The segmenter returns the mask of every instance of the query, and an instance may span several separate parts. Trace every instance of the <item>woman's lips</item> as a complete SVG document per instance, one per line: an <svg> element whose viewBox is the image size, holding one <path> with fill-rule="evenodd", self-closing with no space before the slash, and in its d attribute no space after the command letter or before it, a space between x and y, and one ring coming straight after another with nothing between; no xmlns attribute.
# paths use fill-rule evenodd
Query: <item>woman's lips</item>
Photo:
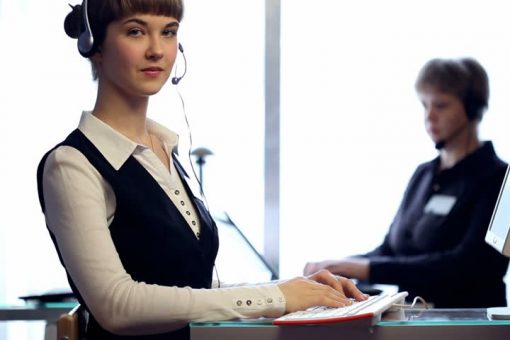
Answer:
<svg viewBox="0 0 510 340"><path fill-rule="evenodd" d="M158 77L163 71L163 69L158 67L150 67L148 68L142 69L142 72L146 75L150 77Z"/></svg>

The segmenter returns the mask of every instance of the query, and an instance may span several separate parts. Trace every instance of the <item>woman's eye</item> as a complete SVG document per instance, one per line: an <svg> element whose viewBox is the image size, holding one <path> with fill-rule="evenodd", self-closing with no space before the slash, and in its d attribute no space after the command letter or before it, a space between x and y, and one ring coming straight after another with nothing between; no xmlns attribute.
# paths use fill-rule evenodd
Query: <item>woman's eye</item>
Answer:
<svg viewBox="0 0 510 340"><path fill-rule="evenodd" d="M142 35L143 31L141 29L137 28L132 28L134 29L129 29L128 31L128 35L131 36L138 36Z"/></svg>
<svg viewBox="0 0 510 340"><path fill-rule="evenodd" d="M170 29L165 29L167 30L164 30L162 34L164 35L162 36L172 37L176 35L178 33L174 30Z"/></svg>

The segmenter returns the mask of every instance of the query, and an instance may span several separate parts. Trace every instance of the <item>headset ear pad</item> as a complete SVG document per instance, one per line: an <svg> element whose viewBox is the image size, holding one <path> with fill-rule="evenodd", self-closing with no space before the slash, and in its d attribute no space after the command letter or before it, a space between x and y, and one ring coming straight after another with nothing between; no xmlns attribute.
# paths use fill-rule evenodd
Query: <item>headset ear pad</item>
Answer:
<svg viewBox="0 0 510 340"><path fill-rule="evenodd" d="M81 9L82 13L84 30L78 37L78 44L77 42L79 52L82 56L87 58L91 56L95 53L94 38L92 32L89 18L88 13L88 0L84 0Z"/></svg>
<svg viewBox="0 0 510 340"><path fill-rule="evenodd" d="M485 102L481 100L476 98L472 93L468 93L464 101L464 103L466 114L469 120L472 121L477 119L481 119L484 111L487 106Z"/></svg>
<svg viewBox="0 0 510 340"><path fill-rule="evenodd" d="M86 31L82 32L78 38L78 44L77 42L79 52L83 57L87 58L93 55L95 51L94 45L94 41L93 37L89 31L85 30Z"/></svg>

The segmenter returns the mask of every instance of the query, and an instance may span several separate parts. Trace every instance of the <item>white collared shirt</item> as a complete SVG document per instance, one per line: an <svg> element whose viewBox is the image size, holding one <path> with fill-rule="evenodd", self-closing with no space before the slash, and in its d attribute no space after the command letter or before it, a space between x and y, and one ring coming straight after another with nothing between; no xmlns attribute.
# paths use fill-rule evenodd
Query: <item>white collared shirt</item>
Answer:
<svg viewBox="0 0 510 340"><path fill-rule="evenodd" d="M191 321L213 321L252 317L277 317L283 314L285 307L284 296L276 284L253 285L213 289L194 289L151 285L133 280L123 267L110 235L108 227L115 217L115 196L111 187L79 151L69 146L61 146L50 153L44 169L43 183L47 225L55 237L63 260L70 275L90 310L105 329L121 334L130 335L170 331L181 327ZM133 142L88 112L83 112L79 128L100 151L115 169L119 169L131 154L152 175L185 217L191 227L198 231L199 226L194 226L192 222L199 220L172 164L169 172L149 147ZM177 145L178 139L176 134L153 121L147 120L148 131L161 140L168 154ZM174 193L179 189L180 195Z"/></svg>
<svg viewBox="0 0 510 340"><path fill-rule="evenodd" d="M83 112L78 129L93 143L115 170L119 170L120 168L131 155L146 169L162 188L180 212L194 232L198 237L200 229L199 219L192 203L186 192L178 174L171 156L171 150L177 147L178 139L177 135L163 126L147 118L147 130L154 136L159 139L164 148L169 160L170 171L167 170L165 166L151 149L148 145L137 143L126 137L99 119L88 112ZM115 211L115 202L107 202L107 210L109 225Z"/></svg>

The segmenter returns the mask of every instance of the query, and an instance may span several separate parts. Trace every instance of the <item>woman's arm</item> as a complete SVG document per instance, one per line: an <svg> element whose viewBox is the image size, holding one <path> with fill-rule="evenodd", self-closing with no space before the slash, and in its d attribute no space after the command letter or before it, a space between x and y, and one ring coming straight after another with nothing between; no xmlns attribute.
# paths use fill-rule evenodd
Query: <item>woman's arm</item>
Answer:
<svg viewBox="0 0 510 340"><path fill-rule="evenodd" d="M89 309L101 326L113 333L131 335L165 332L177 329L192 321L215 321L239 318L276 317L299 308L322 303L331 304L342 304L346 294L355 295L356 291L349 287L345 288L345 282L334 282L323 274L310 278L298 278L281 283L216 289L197 289L160 286L134 281L124 269L109 233L108 225L114 217L115 201L112 189L81 153L72 147L62 146L51 153L45 164L43 180L43 192L46 204L46 219L48 227L54 237L65 267ZM325 299L326 294L330 296L330 300ZM303 295L309 297L300 300Z"/></svg>

